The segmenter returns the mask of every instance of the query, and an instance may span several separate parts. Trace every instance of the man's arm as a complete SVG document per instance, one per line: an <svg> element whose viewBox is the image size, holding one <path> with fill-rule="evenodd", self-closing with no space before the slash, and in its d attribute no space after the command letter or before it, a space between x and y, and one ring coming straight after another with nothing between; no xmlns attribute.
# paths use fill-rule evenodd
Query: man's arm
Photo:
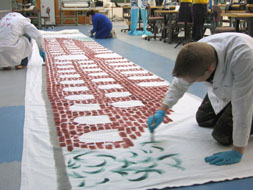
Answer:
<svg viewBox="0 0 253 190"><path fill-rule="evenodd" d="M171 86L169 86L169 88L165 95L165 96L159 110L157 110L155 114L149 117L147 122L149 131L152 133L153 133L156 128L161 124L166 114L167 110L177 103L177 102L183 95L187 90L191 84L191 83L188 82L182 79L174 78L174 79Z"/></svg>
<svg viewBox="0 0 253 190"><path fill-rule="evenodd" d="M92 21L93 27L91 31L91 34L95 33L97 31L98 23L97 24L98 20L96 17L96 13L94 16L93 14Z"/></svg>
<svg viewBox="0 0 253 190"><path fill-rule="evenodd" d="M25 24L24 25L24 33L28 35L33 39L35 40L37 44L39 49L43 49L43 47L44 45L42 36L38 29L32 24L28 22Z"/></svg>

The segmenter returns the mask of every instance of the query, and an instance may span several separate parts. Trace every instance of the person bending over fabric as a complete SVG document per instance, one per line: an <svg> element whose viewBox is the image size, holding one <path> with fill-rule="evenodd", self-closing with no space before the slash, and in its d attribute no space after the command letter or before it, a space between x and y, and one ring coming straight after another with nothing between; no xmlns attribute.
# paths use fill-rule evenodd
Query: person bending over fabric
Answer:
<svg viewBox="0 0 253 190"><path fill-rule="evenodd" d="M229 145L233 144L232 150L215 154L205 158L205 161L211 164L218 165L234 164L240 162L246 146L247 146L250 134L253 132L252 120L253 112L253 40L249 35L238 33L221 33L206 37L197 42L193 42L186 45L181 49L177 57L173 72L174 78L172 84L168 90L162 103L159 110L152 116L148 117L148 128L151 133L157 128L164 118L167 110L177 103L193 82L204 82L209 85L208 92L197 112L196 119L200 127L213 128L212 137L219 143L223 145Z"/></svg>
<svg viewBox="0 0 253 190"><path fill-rule="evenodd" d="M112 38L113 36L111 32L112 30L112 24L108 17L103 14L97 13L96 13L93 11L89 11L87 14L87 16L92 16L92 20L93 28L90 32L91 32L91 37L93 37L95 32L95 38L99 39Z"/></svg>
<svg viewBox="0 0 253 190"><path fill-rule="evenodd" d="M27 65L28 61L28 57L32 54L32 46L31 39L35 39L37 43L39 50L41 56L44 62L46 56L43 47L43 41L42 36L35 26L31 23L30 19L23 16L20 13L12 12L3 17L0 21L0 58L1 62L0 63L0 67L6 68L10 68L10 66L16 66L17 69L20 69Z"/></svg>

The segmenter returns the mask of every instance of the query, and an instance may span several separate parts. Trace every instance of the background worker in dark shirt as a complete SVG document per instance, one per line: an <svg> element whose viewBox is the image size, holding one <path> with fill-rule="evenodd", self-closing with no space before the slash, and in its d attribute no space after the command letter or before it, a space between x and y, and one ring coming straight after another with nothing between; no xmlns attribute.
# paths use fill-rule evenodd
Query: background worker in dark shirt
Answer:
<svg viewBox="0 0 253 190"><path fill-rule="evenodd" d="M92 21L93 27L91 31L92 38L95 32L95 38L100 39L111 38L113 37L111 32L112 30L112 23L107 16L103 15L105 14L96 13L93 11L89 11L87 14L87 16L92 16Z"/></svg>

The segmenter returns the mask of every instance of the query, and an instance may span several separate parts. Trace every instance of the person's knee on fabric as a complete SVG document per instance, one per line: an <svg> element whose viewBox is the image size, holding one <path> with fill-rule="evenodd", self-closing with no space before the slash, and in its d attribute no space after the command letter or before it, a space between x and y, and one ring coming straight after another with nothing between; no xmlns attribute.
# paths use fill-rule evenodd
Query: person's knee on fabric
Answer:
<svg viewBox="0 0 253 190"><path fill-rule="evenodd" d="M200 127L211 128L213 128L212 137L220 144L226 146L230 145L233 143L232 136L233 127L232 114L232 108L231 103L226 106L220 113L216 115L213 109L210 101L208 97L209 96L206 96L203 101L196 114L196 118L197 122Z"/></svg>
<svg viewBox="0 0 253 190"><path fill-rule="evenodd" d="M212 134L212 137L220 144L226 146L232 145L233 143L233 121L232 110L232 106L230 102L224 109L215 126L214 127ZM252 135L253 133L253 117L252 119L251 130L250 135Z"/></svg>
<svg viewBox="0 0 253 190"><path fill-rule="evenodd" d="M196 113L196 120L198 124L200 127L209 128L213 128L213 127L217 120L216 117L217 117L215 113L208 97L208 95L207 94L201 104Z"/></svg>
<svg viewBox="0 0 253 190"><path fill-rule="evenodd" d="M232 138L233 130L233 123L232 108L231 101L221 112L219 115L219 117L215 125L212 133L212 137L220 144L226 146L232 145L233 141L233 136Z"/></svg>
<svg viewBox="0 0 253 190"><path fill-rule="evenodd" d="M229 146L233 144L233 121L232 110L232 106L231 101L221 112L216 123L213 127L212 137L220 144L225 146ZM250 134L252 135L253 133L253 117L252 119L251 130Z"/></svg>

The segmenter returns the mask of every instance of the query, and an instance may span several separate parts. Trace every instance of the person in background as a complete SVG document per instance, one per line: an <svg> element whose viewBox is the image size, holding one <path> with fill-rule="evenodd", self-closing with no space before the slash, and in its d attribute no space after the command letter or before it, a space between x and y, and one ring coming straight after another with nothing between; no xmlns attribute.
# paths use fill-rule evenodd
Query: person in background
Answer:
<svg viewBox="0 0 253 190"><path fill-rule="evenodd" d="M140 2L137 0L130 0L131 11L130 15L131 13L131 19L130 32L129 30L128 34L131 35L137 36L142 35L142 31L137 30L137 25L139 21L139 7L141 2Z"/></svg>
<svg viewBox="0 0 253 190"><path fill-rule="evenodd" d="M144 35L145 36L151 36L152 34L151 32L147 30L148 18L148 11L150 8L150 6L148 0L139 0L141 1L136 0L132 0L130 1L131 7L131 24L130 29L131 29L128 33L129 35L138 36ZM141 17L143 24L143 31L137 30L137 26L139 21L139 12L141 13Z"/></svg>
<svg viewBox="0 0 253 190"><path fill-rule="evenodd" d="M112 31L112 23L108 18L108 17L103 14L97 13L96 14L93 10L88 12L87 11L87 16L92 16L92 21L93 27L91 31L89 32L91 33L90 37L94 37L94 33L95 34L95 38L98 39L115 38L115 33L113 29Z"/></svg>
<svg viewBox="0 0 253 190"><path fill-rule="evenodd" d="M184 25L185 35L185 39L189 39L190 38L189 33L189 29L188 24L191 23L192 23L192 0L181 0L180 3L178 19L178 22L183 22L185 26Z"/></svg>
<svg viewBox="0 0 253 190"><path fill-rule="evenodd" d="M143 28L142 35L149 36L153 35L152 34L151 32L147 30L148 19L149 15L148 14L148 10L151 9L150 4L149 6L148 0L141 0L141 17L143 25Z"/></svg>
<svg viewBox="0 0 253 190"><path fill-rule="evenodd" d="M1 19L0 24L0 67L6 69L10 69L11 66L15 66L17 69L21 69L28 64L28 58L32 53L32 46L31 39L34 39L37 43L39 49L40 55L45 62L46 55L43 46L43 40L42 36L35 26L31 23L30 19L23 16L19 13L13 12L9 13Z"/></svg>
<svg viewBox="0 0 253 190"><path fill-rule="evenodd" d="M193 28L192 33L193 41L197 41L201 39L203 37L204 33L204 24L207 17L208 12L208 8L209 0L193 0L193 11L192 9L193 15Z"/></svg>
<svg viewBox="0 0 253 190"><path fill-rule="evenodd" d="M219 143L226 146L233 145L232 149L229 151L222 152L206 157L205 161L214 165L222 165L238 163L241 159L250 136L253 132L253 125L252 121L253 115L253 38L247 35L240 33L221 33L206 37L197 42L193 42L189 43L182 48L178 54L173 72L174 78L172 84L169 88L159 109L154 115L149 117L147 122L149 131L153 133L163 120L168 109L175 105L187 90L192 83L197 82L205 82L209 87L208 92L197 112L196 119L200 127L213 128L212 137Z"/></svg>

